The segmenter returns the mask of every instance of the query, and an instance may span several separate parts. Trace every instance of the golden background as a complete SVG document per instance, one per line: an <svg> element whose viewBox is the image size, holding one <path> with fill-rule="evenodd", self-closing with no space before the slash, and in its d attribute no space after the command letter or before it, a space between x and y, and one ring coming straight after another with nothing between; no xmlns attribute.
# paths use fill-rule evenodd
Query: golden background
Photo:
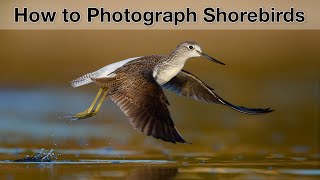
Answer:
<svg viewBox="0 0 320 180"><path fill-rule="evenodd" d="M54 147L52 135L56 136L55 141L62 146L75 147L82 146L77 142L84 139L89 143L85 148L99 147L108 145L128 149L165 149L187 151L213 152L218 151L233 152L235 148L247 152L257 149L265 149L271 152L295 152L295 148L303 147L308 149L307 153L315 152L319 149L320 77L320 63L319 59L320 36L319 31L0 31L0 79L1 87L0 91L1 103L0 116L2 143L8 146ZM234 104L252 107L270 107L276 111L270 114L255 116L241 114L223 106L203 103L177 96L172 93L166 93L171 104L169 108L178 130L186 140L193 143L192 145L175 145L145 136L132 129L126 118L118 108L109 100L103 105L102 110L96 117L86 120L70 122L66 119L58 117L84 110L90 103L98 89L95 85L77 88L71 88L69 81L103 66L126 58L154 54L169 54L181 41L192 40L198 42L206 53L225 63L225 67L201 58L195 58L188 61L185 68L214 88L216 93ZM18 140L23 136L23 141Z"/></svg>

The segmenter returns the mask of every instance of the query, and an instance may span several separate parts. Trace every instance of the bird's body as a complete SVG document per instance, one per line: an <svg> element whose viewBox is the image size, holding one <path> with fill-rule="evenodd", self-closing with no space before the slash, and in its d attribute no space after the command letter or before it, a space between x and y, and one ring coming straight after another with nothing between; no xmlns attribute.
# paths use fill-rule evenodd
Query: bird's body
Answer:
<svg viewBox="0 0 320 180"><path fill-rule="evenodd" d="M159 55L150 55L152 56L147 56L131 58L120 61L106 66L94 72L86 74L83 76L75 80L71 83L73 87L78 87L92 82L92 78L104 78L111 77L118 73L122 71L126 71L126 73L135 73L147 70L151 72L153 76L159 85L163 85L170 80L175 76L183 69L184 63L178 63L174 64L167 62L169 56ZM160 64L163 66L156 66Z"/></svg>
<svg viewBox="0 0 320 180"><path fill-rule="evenodd" d="M187 142L181 136L175 127L167 107L169 103L162 89L163 88L170 90L184 96L211 103L216 103L226 105L233 109L243 113L252 114L259 114L271 112L271 109L249 108L234 105L224 100L214 93L212 88L207 85L198 78L190 73L183 70L186 61L191 57L203 56L212 61L222 64L224 64L203 53L198 45L193 42L183 42L169 56L155 55L132 58L108 65L94 72L85 75L71 82L74 87L81 86L93 82L103 88L108 89L108 93L103 93L112 99L116 103L129 119L132 126L147 135L174 143L179 142L183 143ZM92 108L86 113L80 113L74 116L77 120L95 115L96 111L90 115ZM100 109L101 102L98 106Z"/></svg>

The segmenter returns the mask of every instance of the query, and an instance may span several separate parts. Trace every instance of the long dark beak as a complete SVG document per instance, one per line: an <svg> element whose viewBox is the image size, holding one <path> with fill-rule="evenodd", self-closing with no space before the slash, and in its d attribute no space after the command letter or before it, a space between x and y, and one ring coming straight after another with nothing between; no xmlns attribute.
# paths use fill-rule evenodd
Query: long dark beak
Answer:
<svg viewBox="0 0 320 180"><path fill-rule="evenodd" d="M215 62L219 64L226 65L224 63L219 61L208 55L202 52L199 52L201 56L213 62Z"/></svg>

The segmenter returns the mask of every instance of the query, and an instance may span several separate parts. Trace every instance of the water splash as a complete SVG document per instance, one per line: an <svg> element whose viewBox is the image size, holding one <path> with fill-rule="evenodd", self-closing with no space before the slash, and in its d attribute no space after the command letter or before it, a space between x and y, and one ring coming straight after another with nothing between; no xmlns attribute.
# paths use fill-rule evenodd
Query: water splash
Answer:
<svg viewBox="0 0 320 180"><path fill-rule="evenodd" d="M13 160L13 162L52 162L54 158L55 160L56 158L55 153L54 153L52 148L48 153L44 152L45 150L43 148L39 151L41 152L36 153L35 155L30 157L30 156L27 155L25 158L17 159L18 160Z"/></svg>

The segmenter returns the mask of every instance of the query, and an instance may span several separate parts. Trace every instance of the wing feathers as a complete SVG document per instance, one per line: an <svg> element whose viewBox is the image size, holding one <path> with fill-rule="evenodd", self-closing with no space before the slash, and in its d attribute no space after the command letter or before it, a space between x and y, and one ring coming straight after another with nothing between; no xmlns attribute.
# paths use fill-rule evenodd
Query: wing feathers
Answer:
<svg viewBox="0 0 320 180"><path fill-rule="evenodd" d="M167 141L174 143L178 142L182 143L186 143L186 142L177 131L172 120L170 116L169 111L166 106L167 100L164 95L160 90L158 96L150 96L146 93L137 93L131 94L130 86L125 89L119 89L109 96L120 108L125 114L128 118L132 126L136 129L145 134L149 136ZM123 92L127 90L129 92Z"/></svg>
<svg viewBox="0 0 320 180"><path fill-rule="evenodd" d="M216 103L225 105L239 112L247 114L261 114L268 113L274 111L269 108L249 108L241 106L234 105L226 101L219 96L215 93L213 92L213 88L210 87L203 82L198 78L190 73L184 70L180 71L178 75L165 84L164 83L163 87L176 93L182 96L189 97L198 100L210 103Z"/></svg>

